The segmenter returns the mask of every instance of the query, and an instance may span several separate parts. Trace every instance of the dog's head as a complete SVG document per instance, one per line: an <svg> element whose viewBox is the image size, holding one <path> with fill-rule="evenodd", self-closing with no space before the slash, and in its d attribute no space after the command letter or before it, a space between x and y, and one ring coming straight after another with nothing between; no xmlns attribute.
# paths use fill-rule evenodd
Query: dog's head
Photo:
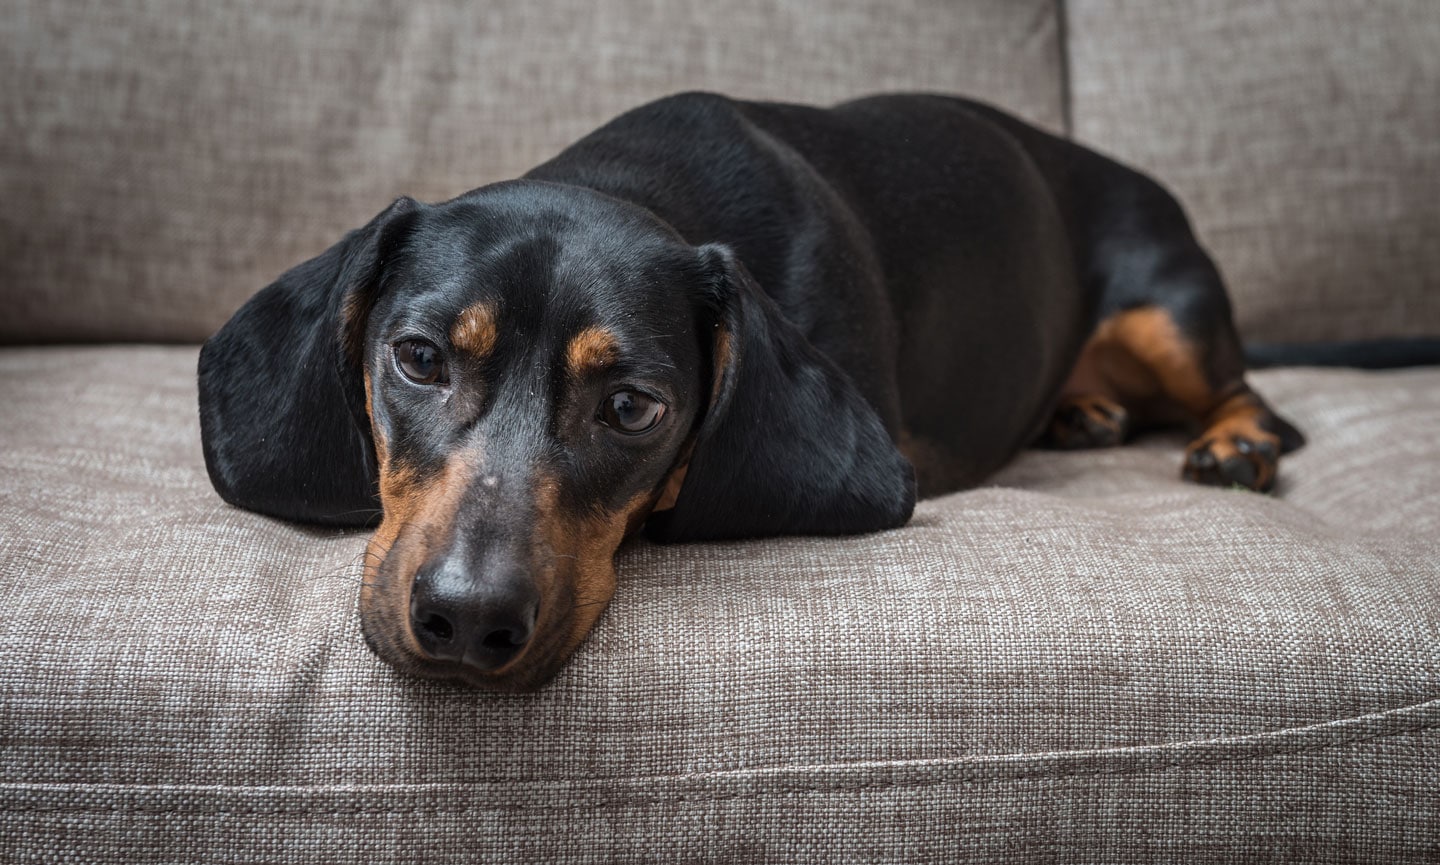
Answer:
<svg viewBox="0 0 1440 865"><path fill-rule="evenodd" d="M613 557L622 540L643 525L658 540L868 531L903 524L914 506L913 474L869 405L843 374L788 323L726 246L689 244L650 212L587 190L531 180L488 186L437 207L402 199L328 251L288 272L250 301L204 348L200 359L201 420L207 466L219 494L234 504L290 519L337 524L380 522L367 552L360 602L364 635L379 655L403 671L514 691L547 681L586 635L616 590Z"/></svg>

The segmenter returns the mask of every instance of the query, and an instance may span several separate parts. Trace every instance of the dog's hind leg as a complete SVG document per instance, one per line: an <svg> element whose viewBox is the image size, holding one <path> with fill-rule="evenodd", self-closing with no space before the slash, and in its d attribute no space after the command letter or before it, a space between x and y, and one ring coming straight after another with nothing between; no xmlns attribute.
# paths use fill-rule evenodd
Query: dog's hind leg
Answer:
<svg viewBox="0 0 1440 865"><path fill-rule="evenodd" d="M1148 286L1126 286L1126 294L1143 293L1105 315L1087 343L1063 393L1053 429L1078 410L1085 412L1081 430L1090 428L1095 413L1114 415L1117 406L1125 423L1164 425L1182 424L1198 431L1187 448L1181 475L1197 483L1272 491L1280 455L1304 444L1303 435L1269 407L1244 379L1244 361L1220 277L1205 253L1194 244L1173 254L1150 249L1149 261L1162 264L1151 271ZM1124 427L1100 425L1101 431L1114 428L1116 437L1123 437Z"/></svg>
<svg viewBox="0 0 1440 865"><path fill-rule="evenodd" d="M1095 304L1094 327L1059 397L1058 410L1047 437L1053 445L1089 446L1119 443L1132 427L1184 425L1195 431L1182 465L1182 477L1200 483L1268 491L1274 487L1279 456L1304 444L1303 435L1275 412L1245 381L1245 362L1223 281L1214 263L1196 239L1181 206L1163 187L1143 174L1072 144L1047 145L1045 164L1067 213L1078 270L1087 297Z"/></svg>

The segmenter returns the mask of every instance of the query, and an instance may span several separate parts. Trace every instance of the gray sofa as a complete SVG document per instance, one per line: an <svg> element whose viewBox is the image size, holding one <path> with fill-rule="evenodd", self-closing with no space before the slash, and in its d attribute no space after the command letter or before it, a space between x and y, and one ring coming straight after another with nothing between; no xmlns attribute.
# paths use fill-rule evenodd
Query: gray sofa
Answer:
<svg viewBox="0 0 1440 865"><path fill-rule="evenodd" d="M823 101L899 87L957 91L987 99L1153 171L1181 196L1231 284L1244 336L1262 342L1440 334L1440 6L1428 0L1248 2L740 0L544 0L191 4L172 0L18 0L0 21L0 292L0 862L373 862L385 861L1440 862L1440 371L1269 370L1252 381L1310 436L1272 497L1181 484L1179 437L1090 453L1027 452L984 487L922 503L909 527L864 537L623 548L619 594L590 638L549 688L509 697L400 678L364 648L354 610L365 535L290 525L224 506L205 478L195 407L196 346L252 292L404 193L433 200L519 173L622 109L669 91L699 87L754 97Z"/></svg>

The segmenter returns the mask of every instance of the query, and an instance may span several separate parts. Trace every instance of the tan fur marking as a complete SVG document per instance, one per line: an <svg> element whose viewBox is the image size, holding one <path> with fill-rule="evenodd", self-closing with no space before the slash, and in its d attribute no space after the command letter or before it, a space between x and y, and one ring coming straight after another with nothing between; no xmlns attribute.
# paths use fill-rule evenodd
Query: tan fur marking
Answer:
<svg viewBox="0 0 1440 865"><path fill-rule="evenodd" d="M715 339L713 363L714 368L711 399L712 405L719 395L724 376L732 361L731 333L723 325L717 328Z"/></svg>
<svg viewBox="0 0 1440 865"><path fill-rule="evenodd" d="M556 585L549 586L543 607L553 609L556 617L570 616L567 632L551 651L551 659L558 661L566 657L582 642L613 598L617 583L614 558L623 539L642 524L655 497L649 492L637 494L615 512L568 515L560 511L558 482L548 477L536 486L536 508L539 515L539 532L559 566L561 582L568 582L570 586ZM551 621L540 624L541 628L554 627L561 622ZM568 601L569 608L556 608Z"/></svg>
<svg viewBox="0 0 1440 865"><path fill-rule="evenodd" d="M418 658L423 654L409 625L410 577L434 553L433 544L444 542L461 499L474 470L466 459L454 458L436 477L421 479L411 467L393 463L383 431L372 420L372 433L376 446L381 504L383 509L382 522L367 545L359 605L368 635L375 641ZM365 377L367 412L372 404L372 384L367 373ZM381 571L382 563L387 564L384 575Z"/></svg>
<svg viewBox="0 0 1440 865"><path fill-rule="evenodd" d="M447 541L456 511L473 471L467 462L456 458L435 477L422 480L409 468L393 466L388 458L380 466L380 488L383 511L382 521L368 545L360 600L362 615L385 631L379 637L419 655L421 651L409 624L410 578L421 565L436 553L435 544ZM379 571L382 563L387 565L388 578Z"/></svg>
<svg viewBox="0 0 1440 865"><path fill-rule="evenodd" d="M352 362L359 364L364 361L364 340L365 324L373 304L373 298L369 293L351 292L343 301L339 326L339 334L342 346Z"/></svg>
<svg viewBox="0 0 1440 865"><path fill-rule="evenodd" d="M688 463L678 468L670 474L654 507L653 511L663 511L673 509L677 501L688 470Z"/></svg>
<svg viewBox="0 0 1440 865"><path fill-rule="evenodd" d="M1061 393L1064 398L1099 396L1130 408L1153 400L1175 403L1194 420L1204 419L1221 399L1205 377L1198 349L1186 339L1165 309L1148 307L1119 313L1103 321L1087 342Z"/></svg>
<svg viewBox="0 0 1440 865"><path fill-rule="evenodd" d="M1114 402L1148 420L1193 422L1204 431L1188 445L1183 476L1204 483L1236 483L1263 491L1273 488L1280 446L1279 436L1264 429L1271 412L1239 377L1217 389L1207 378L1200 348L1185 338L1167 311L1149 306L1120 313L1102 322L1086 345L1061 394L1061 406L1097 400ZM1234 464L1236 459L1253 465L1253 475Z"/></svg>
<svg viewBox="0 0 1440 865"><path fill-rule="evenodd" d="M567 369L572 376L578 377L597 369L602 369L619 359L619 345L614 333L599 327L587 327L570 340L567 349Z"/></svg>
<svg viewBox="0 0 1440 865"><path fill-rule="evenodd" d="M655 494L653 504L646 511L645 516L654 511L674 509L688 472L688 466L693 456L697 438L692 434L680 447L674 464L663 484Z"/></svg>
<svg viewBox="0 0 1440 865"><path fill-rule="evenodd" d="M1117 403L1104 397L1092 396L1075 396L1067 399L1067 404L1076 407L1105 427L1119 431L1121 426L1117 418L1123 414L1123 408Z"/></svg>
<svg viewBox="0 0 1440 865"><path fill-rule="evenodd" d="M1256 489L1270 489L1274 482L1280 445L1279 436L1264 429L1260 422L1268 412L1250 391L1232 397L1213 410L1206 420L1205 428L1201 435L1187 446L1187 454L1207 449L1219 463L1238 457L1248 459L1256 468ZM1268 455L1254 446L1262 443L1270 445ZM1242 442L1247 448L1246 452L1241 450Z"/></svg>
<svg viewBox="0 0 1440 865"><path fill-rule="evenodd" d="M479 302L463 310L457 317L450 331L451 342L456 348L477 358L484 358L493 351L497 338L497 327L494 309L487 303Z"/></svg>
<svg viewBox="0 0 1440 865"><path fill-rule="evenodd" d="M370 371L367 369L362 372L364 387L366 413L367 419L373 418L372 385ZM380 437L378 434L378 430L374 430L374 425L372 421L372 432L376 435L377 449L379 446Z"/></svg>
<svg viewBox="0 0 1440 865"><path fill-rule="evenodd" d="M552 477L540 477L535 484L535 578L542 595L541 614L532 643L488 683L504 689L527 688L549 677L586 637L610 602L617 586L614 558L624 538L641 527L661 493L651 490L637 494L615 511L570 513L562 507L559 481ZM456 457L435 477L421 478L412 467L395 464L372 420L379 461L379 480L384 516L367 549L360 603L365 634L387 660L403 669L423 672L425 655L411 629L409 618L410 593L414 572L450 539L459 503L476 473L468 458ZM367 402L372 397L367 376Z"/></svg>

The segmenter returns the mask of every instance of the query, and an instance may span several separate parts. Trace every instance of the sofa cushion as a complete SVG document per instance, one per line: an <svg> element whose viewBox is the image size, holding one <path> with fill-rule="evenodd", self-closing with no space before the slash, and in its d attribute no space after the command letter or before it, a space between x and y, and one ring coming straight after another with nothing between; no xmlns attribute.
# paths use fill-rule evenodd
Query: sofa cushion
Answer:
<svg viewBox="0 0 1440 865"><path fill-rule="evenodd" d="M1161 435L1127 448L1089 453L1026 453L986 487L921 503L909 527L864 537L662 546L636 542L621 553L621 590L595 631L551 686L534 695L496 695L398 677L363 646L355 610L364 534L298 527L225 506L208 486L198 443L192 348L109 348L0 351L0 831L11 859L109 861L550 861L980 861L1426 861L1440 832L1440 369L1385 373L1285 370L1255 375L1257 386L1311 435L1309 447L1286 459L1278 497L1193 487L1178 481L1181 440Z"/></svg>
<svg viewBox="0 0 1440 865"><path fill-rule="evenodd" d="M1185 0L1070 0L1067 6L1073 134L1079 139L1152 172L1178 194L1229 282L1243 336L1272 341L1440 335L1440 54L1440 4L1433 0L1256 2L1227 0L1199 4Z"/></svg>
<svg viewBox="0 0 1440 865"><path fill-rule="evenodd" d="M0 342L125 339L198 341L213 332L242 301L287 268L323 250L404 193L425 200L446 199L484 183L517 176L620 112L667 93L700 87L746 97L825 102L882 90L923 89L972 93L1058 130L1062 124L1058 20L1053 0L986 2L957 8L946 0L737 0L588 0L449 2L438 0L263 0L237 5L158 0L16 0L0 18L0 110L9 131L0 141L0 284L14 288L0 325Z"/></svg>

